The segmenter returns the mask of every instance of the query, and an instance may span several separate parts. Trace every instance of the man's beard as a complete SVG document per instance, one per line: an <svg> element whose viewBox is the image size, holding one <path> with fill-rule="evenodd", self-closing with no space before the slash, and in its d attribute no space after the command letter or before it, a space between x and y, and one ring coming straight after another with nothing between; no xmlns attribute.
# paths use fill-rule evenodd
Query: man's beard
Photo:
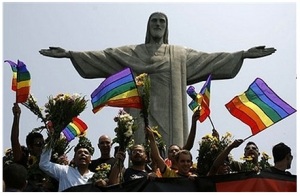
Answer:
<svg viewBox="0 0 300 196"><path fill-rule="evenodd" d="M141 166L145 164L145 161L143 160L132 160L132 164L134 165Z"/></svg>

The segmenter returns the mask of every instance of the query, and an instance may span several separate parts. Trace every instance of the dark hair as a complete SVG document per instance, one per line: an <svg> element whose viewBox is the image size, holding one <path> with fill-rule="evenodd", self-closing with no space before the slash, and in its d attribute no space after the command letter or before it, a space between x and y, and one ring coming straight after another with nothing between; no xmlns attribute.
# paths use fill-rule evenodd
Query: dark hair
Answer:
<svg viewBox="0 0 300 196"><path fill-rule="evenodd" d="M82 148L86 148L92 156L94 152L94 147L92 147L90 140L88 138L81 136L83 137L79 137L79 141L75 148L74 149L75 154L78 150L78 149Z"/></svg>
<svg viewBox="0 0 300 196"><path fill-rule="evenodd" d="M22 165L15 163L13 163L9 165L4 167L3 172L3 179L7 188L11 188L21 190L25 187L28 173L26 168Z"/></svg>
<svg viewBox="0 0 300 196"><path fill-rule="evenodd" d="M26 137L26 143L27 147L30 146L32 146L34 144L34 140L37 138L39 138L44 139L42 134L37 132L30 132Z"/></svg>
<svg viewBox="0 0 300 196"><path fill-rule="evenodd" d="M245 150L247 146L252 145L256 146L258 152L259 150L258 146L254 143L255 142L249 141L246 145L244 150Z"/></svg>
<svg viewBox="0 0 300 196"><path fill-rule="evenodd" d="M291 148L284 144L284 143L281 142L277 144L272 148L272 152L274 159L274 163L278 162L282 160L286 157L287 154L291 153Z"/></svg>
<svg viewBox="0 0 300 196"><path fill-rule="evenodd" d="M161 12L155 12L151 14L148 20L147 27L145 42L145 44L150 43L150 36L151 38L150 29L150 25L151 17L156 14L160 14L164 16L166 20L166 27L165 32L163 38L163 42L164 44L168 44L168 19L166 15L167 14L165 14Z"/></svg>
<svg viewBox="0 0 300 196"><path fill-rule="evenodd" d="M169 145L168 149L169 149L173 146L177 146L181 151L182 149L183 148L176 144L172 144L170 145Z"/></svg>
<svg viewBox="0 0 300 196"><path fill-rule="evenodd" d="M178 163L179 157L182 153L183 154L188 155L191 157L191 161L193 158L191 152L187 150L180 150L180 151L176 153L175 158L175 159Z"/></svg>

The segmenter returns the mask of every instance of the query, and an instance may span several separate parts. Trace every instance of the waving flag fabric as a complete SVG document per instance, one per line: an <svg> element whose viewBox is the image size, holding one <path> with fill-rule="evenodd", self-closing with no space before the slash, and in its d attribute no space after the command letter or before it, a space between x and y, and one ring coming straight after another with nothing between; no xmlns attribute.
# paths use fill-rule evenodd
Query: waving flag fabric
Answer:
<svg viewBox="0 0 300 196"><path fill-rule="evenodd" d="M189 87L187 91L188 94L193 100L190 102L189 107L194 113L200 106L200 119L199 117L200 122L203 122L210 114L209 101L210 103L210 93L211 77L211 73L201 90L200 93L196 93L194 87L192 86Z"/></svg>
<svg viewBox="0 0 300 196"><path fill-rule="evenodd" d="M138 93L138 91L130 68L127 68L105 79L91 95L91 100L93 107L93 112L96 113L105 106L119 107L136 108L142 108L141 99Z"/></svg>
<svg viewBox="0 0 300 196"><path fill-rule="evenodd" d="M250 127L253 135L258 133L270 126L296 112L296 110L278 96L261 78L257 78L249 87L243 94L236 96L229 102L225 105L228 110L231 114L245 123Z"/></svg>
<svg viewBox="0 0 300 196"><path fill-rule="evenodd" d="M88 127L87 126L82 120L77 117L74 117L72 120L62 132L65 136L68 142L69 142L75 138L76 137L84 134Z"/></svg>
<svg viewBox="0 0 300 196"><path fill-rule="evenodd" d="M193 99L190 103L189 106L190 109L194 112L199 109L199 108L201 105L201 104L203 97L200 93L196 93L195 88L193 86L189 86L187 90L187 94Z"/></svg>
<svg viewBox="0 0 300 196"><path fill-rule="evenodd" d="M31 77L29 72L26 67L26 66L23 62L18 60L17 64L12 61L8 60L3 61L9 63L12 69L13 73L12 83L12 87L11 87L13 91L16 91L16 102L18 103L22 103L27 101L29 95L30 89L30 81Z"/></svg>
<svg viewBox="0 0 300 196"><path fill-rule="evenodd" d="M210 107L209 109L210 101L210 92L211 78L211 74L210 74L207 80L201 90L200 93L203 97L203 99L201 104L202 108L201 106L200 118L200 122L203 122L210 114Z"/></svg>

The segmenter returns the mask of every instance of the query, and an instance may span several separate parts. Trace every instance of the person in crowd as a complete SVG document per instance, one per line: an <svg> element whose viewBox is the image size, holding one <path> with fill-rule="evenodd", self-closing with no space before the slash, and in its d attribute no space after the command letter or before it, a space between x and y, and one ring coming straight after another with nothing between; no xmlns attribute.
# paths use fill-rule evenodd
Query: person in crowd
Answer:
<svg viewBox="0 0 300 196"><path fill-rule="evenodd" d="M260 155L259 149L255 143L251 141L246 144L246 145L244 149L244 162L234 161L233 160L230 164L230 170L233 172L253 171L258 172L260 171L260 167L258 159ZM214 162L210 171L208 175L215 175L220 167L228 157L228 156L232 149L239 147L244 141L245 140L239 139L237 140L236 140L226 147L224 151L219 154Z"/></svg>
<svg viewBox="0 0 300 196"><path fill-rule="evenodd" d="M219 167L215 165L216 163L216 161L214 161L214 163L207 174L207 176L218 175L223 175L230 174L232 172L230 166L230 162L228 156L227 157L224 161Z"/></svg>
<svg viewBox="0 0 300 196"><path fill-rule="evenodd" d="M84 137L80 137L79 141L74 150L75 154L73 159L75 166L75 168L71 166L67 165L62 165L55 163L50 162L51 155L52 149L46 145L41 156L39 164L40 168L49 175L59 181L58 191L63 191L71 187L90 183L89 182L89 179L93 177L94 173L89 170L89 165L91 161L91 157L94 153L94 149L88 139Z"/></svg>
<svg viewBox="0 0 300 196"><path fill-rule="evenodd" d="M95 172L100 165L104 163L109 164L111 168L115 164L116 160L115 158L111 156L112 141L110 137L107 135L101 135L99 138L98 143L98 147L100 151L100 158L91 161L91 162L89 166L90 171Z"/></svg>
<svg viewBox="0 0 300 196"><path fill-rule="evenodd" d="M245 59L251 59L264 57L272 54L277 50L274 48L267 48L264 46L259 46L251 48L245 51L239 51L231 53L222 52L210 53L202 52L182 46L174 45L169 45L168 38L169 33L168 28L168 18L166 14L159 12L154 12L149 16L146 33L145 43L136 45L128 45L115 48L109 48L99 51L86 51L82 52L74 51L69 51L59 47L51 47L39 51L43 56L58 58L68 58L71 62L79 74L84 78L106 78L128 67L137 75L146 73L151 77L151 81L149 115L149 124L157 125L166 141L166 146L173 144L182 145L188 134L188 119L186 103L187 99L186 86L198 83L206 80L209 74L212 74L212 80L229 79L234 78L240 71ZM143 142L144 128L145 127L143 119L139 115L139 109L129 108L129 112L132 116L136 116L140 128L135 133L135 140L138 144Z"/></svg>
<svg viewBox="0 0 300 196"><path fill-rule="evenodd" d="M19 163L25 166L27 165L28 157L30 155L34 155L32 156L38 157L41 155L43 147L44 147L44 142L43 135L37 132L31 132L27 135L26 139L26 143L27 147L29 153L24 152L19 140L19 126L20 120L21 110L18 104L19 103L14 103L14 105L12 109L14 117L13 120L12 128L11 133L11 141L14 160L14 162Z"/></svg>
<svg viewBox="0 0 300 196"><path fill-rule="evenodd" d="M31 131L26 137L26 147L21 145L19 139L19 134L20 130L19 125L20 123L21 109L18 104L19 103L14 103L12 110L14 116L13 121L11 133L11 141L13 157L13 162L18 163L24 166L28 171L28 184L24 192L56 191L58 189L52 183L48 183L43 179L47 179L51 180L43 171L38 168L38 165L41 153L45 143L42 133ZM32 169L35 172L31 172Z"/></svg>
<svg viewBox="0 0 300 196"><path fill-rule="evenodd" d="M4 167L3 172L3 181L5 185L5 192L23 192L25 189L27 185L27 180L28 174L27 169L22 165L17 163L13 163L9 165Z"/></svg>
<svg viewBox="0 0 300 196"><path fill-rule="evenodd" d="M267 171L279 174L290 175L292 174L288 171L285 171L291 168L292 160L293 160L293 156L291 153L291 148L282 142L279 143L272 147L272 153L274 160L274 166L267 168L263 171Z"/></svg>
<svg viewBox="0 0 300 196"><path fill-rule="evenodd" d="M101 179L98 179L96 183L96 185L102 187L107 186L109 178L110 173L113 166L116 162L117 159L113 157L112 158L110 154L111 152L112 142L110 137L107 135L101 135L99 138L98 142L98 146L101 155L100 158L94 160L93 159L89 165L89 170L95 173L100 172L101 169L104 168L106 169L109 168L109 170L108 172L104 172L106 173L106 177L102 175Z"/></svg>
<svg viewBox="0 0 300 196"><path fill-rule="evenodd" d="M184 149L190 151L192 148L193 147L196 135L197 122L200 116L200 110L197 110L193 113L192 118L191 126L190 130L186 144L182 147L178 146L180 145L174 144L170 145L168 149L168 157L164 160L167 165L168 166L172 169L177 170L178 168L176 164L175 157L176 153L180 152L179 151Z"/></svg>
<svg viewBox="0 0 300 196"><path fill-rule="evenodd" d="M125 169L123 165L124 165L124 161L126 156L125 152L119 149L119 150L116 155L116 157L118 160L114 165L110 175L109 178L109 185L119 184L120 183L142 178L146 178L148 177L148 173L146 170L146 166L148 159L145 149L143 145L142 145L137 144L132 147L131 148L129 152L129 158L131 162L131 166Z"/></svg>
<svg viewBox="0 0 300 196"><path fill-rule="evenodd" d="M160 169L163 178L164 177L185 177L193 179L193 178L197 177L197 175L190 172L190 168L192 167L193 163L192 158L192 154L187 150L179 150L176 154L174 159L176 163L178 170L174 170L169 167L165 162L161 156L160 156L158 148L155 142L155 140L152 129L148 126L147 128L146 126L146 133L148 136L150 143L151 151L151 155L156 163L158 168Z"/></svg>
<svg viewBox="0 0 300 196"><path fill-rule="evenodd" d="M258 172L260 171L259 158L260 154L258 146L253 142L251 141L249 141L246 145L244 149L244 162L232 161L232 163L230 165L232 171L235 172L245 171L249 170L246 168L251 164L253 165L251 170ZM238 143L242 141L240 140L238 140Z"/></svg>

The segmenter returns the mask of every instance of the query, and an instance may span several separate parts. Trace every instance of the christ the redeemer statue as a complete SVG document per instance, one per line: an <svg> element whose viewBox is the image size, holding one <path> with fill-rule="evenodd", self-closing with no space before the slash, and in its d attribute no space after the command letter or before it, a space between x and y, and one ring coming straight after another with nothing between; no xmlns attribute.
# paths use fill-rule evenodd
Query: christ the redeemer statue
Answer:
<svg viewBox="0 0 300 196"><path fill-rule="evenodd" d="M175 45L168 45L168 19L166 15L159 12L151 14L148 21L145 44L133 45L128 45L115 48L110 48L100 51L87 51L83 52L69 51L59 47L52 47L40 50L40 54L50 57L61 58L69 58L77 71L83 78L105 78L128 67L130 67L136 75L147 73L150 77L151 82L149 122L150 126L158 126L158 130L162 135L166 145L177 144L181 146L185 143L189 130L188 126L187 99L186 89L187 85L191 85L206 80L209 74L212 74L212 79L230 79L235 77L241 68L244 58L258 58L270 55L277 50L273 48L266 48L263 46L253 47L246 51L240 51L232 53L208 53L197 51L193 49ZM135 117L139 119L139 129L136 133L135 138L135 143L144 143L144 129L143 120L139 114L140 110L131 108L127 110Z"/></svg>

